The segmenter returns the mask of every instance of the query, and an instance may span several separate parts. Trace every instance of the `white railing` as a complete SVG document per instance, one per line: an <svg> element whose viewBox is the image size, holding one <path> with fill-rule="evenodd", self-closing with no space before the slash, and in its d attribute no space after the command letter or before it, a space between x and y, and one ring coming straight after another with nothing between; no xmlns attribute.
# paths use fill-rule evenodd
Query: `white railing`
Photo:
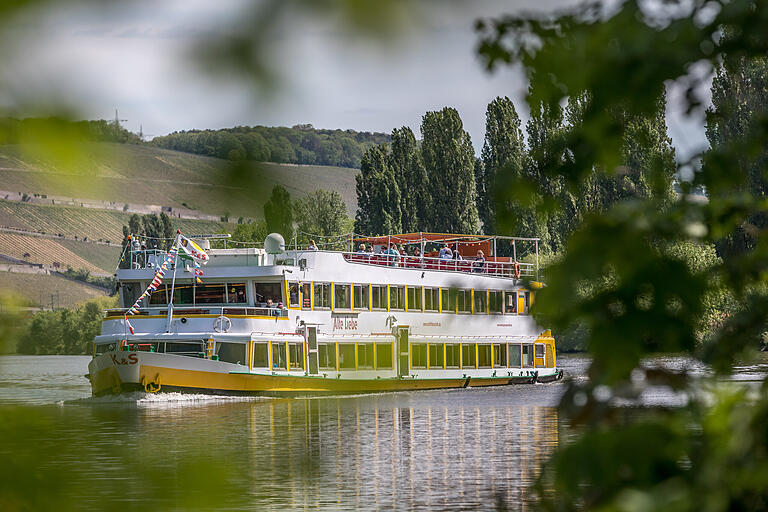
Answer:
<svg viewBox="0 0 768 512"><path fill-rule="evenodd" d="M483 261L474 259L470 260L443 259L431 257L425 257L402 255L395 255L380 253L364 253L360 252L354 253L344 252L344 257L348 262L408 269L419 269L443 271L473 273L481 275L512 278L516 276L515 262L507 261L503 262L487 259ZM519 274L521 278L538 278L538 272L535 264L531 263L518 262L519 268Z"/></svg>
<svg viewBox="0 0 768 512"><path fill-rule="evenodd" d="M289 316L287 308L267 307L244 307L221 306L196 306L186 305L182 306L174 305L173 312L175 316L194 315L213 315L222 316L237 315L254 316L285 317ZM167 306L161 306L157 307L149 306L151 307L140 308L138 313L132 317L140 318L143 316L166 316L168 310ZM113 308L104 311L104 318L122 318L127 312L129 308Z"/></svg>

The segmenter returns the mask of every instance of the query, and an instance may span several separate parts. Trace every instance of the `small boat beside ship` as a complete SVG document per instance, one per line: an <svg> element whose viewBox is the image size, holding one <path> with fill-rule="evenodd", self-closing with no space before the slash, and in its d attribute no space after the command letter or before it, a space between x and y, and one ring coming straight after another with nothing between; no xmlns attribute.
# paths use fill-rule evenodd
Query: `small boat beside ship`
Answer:
<svg viewBox="0 0 768 512"><path fill-rule="evenodd" d="M563 377L557 365L555 341L550 332L539 327L529 313L538 283L538 239L419 233L351 239L348 251L287 248L280 234L268 235L264 248L209 249L206 237L191 237L190 248L205 255L204 270L183 263L180 241L190 241L179 234L170 252L145 249L129 243L123 256L129 267L116 270L121 308L104 311L101 334L95 337L89 375L93 395L165 391L245 395L309 395L477 387L553 381ZM418 247L420 256L409 256L386 250L394 243ZM535 263L518 261L516 247L526 243L536 258ZM447 245L463 255L463 259L439 258L436 248ZM512 256L496 256L499 242L514 249ZM174 273L170 283L157 279L166 271ZM361 244L374 248L374 252L352 251ZM489 257L472 259L480 251Z"/></svg>

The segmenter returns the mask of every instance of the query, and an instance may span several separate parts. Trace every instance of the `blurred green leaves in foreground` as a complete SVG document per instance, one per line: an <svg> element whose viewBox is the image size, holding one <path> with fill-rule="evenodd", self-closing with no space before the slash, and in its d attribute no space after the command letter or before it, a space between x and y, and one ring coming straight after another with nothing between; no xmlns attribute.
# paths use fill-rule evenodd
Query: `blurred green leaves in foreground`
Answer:
<svg viewBox="0 0 768 512"><path fill-rule="evenodd" d="M479 52L489 69L521 63L531 82L528 100L531 110L555 107L588 92L581 118L546 148L551 158L541 172L577 191L595 172L620 173L621 145L626 126L615 122L611 112L650 115L659 96L670 84L684 91L673 108L702 114L700 96L710 73L716 74L712 107L707 113L707 129L712 148L678 164L678 174L692 176L676 202L661 196L626 202L587 217L567 243L565 254L547 269L547 287L541 291L533 311L541 323L559 331L586 326L591 360L588 381L572 381L560 405L578 434L545 465L537 488L543 510L764 510L768 508L768 387L732 390L719 379L732 373L734 365L759 358L768 316L766 221L766 168L765 147L768 106L765 95L768 3L745 0L719 1L625 2L619 6L594 3L550 16L513 16L478 22ZM659 352L679 352L711 366L713 375L699 378L650 365L645 358ZM680 393L686 405L676 409L639 412L624 406L633 404L654 385ZM701 322L714 301L735 305L702 337ZM719 258L684 258L691 247L704 244L718 247ZM705 185L709 201L697 201L687 194L693 185ZM545 200L546 208L559 207Z"/></svg>

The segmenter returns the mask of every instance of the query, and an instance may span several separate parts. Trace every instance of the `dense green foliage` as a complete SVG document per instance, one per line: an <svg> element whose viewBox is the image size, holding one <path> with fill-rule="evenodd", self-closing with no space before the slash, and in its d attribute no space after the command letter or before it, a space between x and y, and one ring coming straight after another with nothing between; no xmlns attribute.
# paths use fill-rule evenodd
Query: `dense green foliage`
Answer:
<svg viewBox="0 0 768 512"><path fill-rule="evenodd" d="M121 253L124 254L126 248L130 243L128 236L139 236L146 249L153 249L168 250L172 244L176 234L174 228L171 218L164 213L159 214L150 214L144 215L134 214L129 218L129 222L127 226L123 226L123 238L121 244ZM127 264L127 260L122 260L121 265Z"/></svg>
<svg viewBox="0 0 768 512"><path fill-rule="evenodd" d="M39 141L46 133L52 136L61 136L62 132L66 133L67 140L73 141L109 142L137 144L142 142L139 137L113 121L98 120L94 121L71 121L60 118L27 118L23 119L7 118L0 118L0 145Z"/></svg>
<svg viewBox="0 0 768 512"><path fill-rule="evenodd" d="M606 196L588 196L594 203L566 242L562 257L547 267L547 286L540 292L533 310L539 321L559 331L586 328L586 344L592 357L587 380L573 380L559 406L576 433L544 467L537 489L542 510L764 510L768 504L764 475L768 473L768 439L765 435L768 384L750 393L723 388L717 377L732 373L736 362L754 360L768 319L768 296L763 277L768 248L763 237L756 236L740 250L717 257L711 247L741 226L761 235L761 230L749 221L768 212L760 187L745 186L766 174L764 152L768 121L758 92L766 77L760 66L751 66L752 59L763 59L768 51L768 3L743 0L681 3L665 7L630 1L606 13L598 3L553 16L513 16L477 24L482 39L478 50L490 68L509 63L521 63L532 82L527 101L534 111L539 104L554 110L569 100L574 107L566 117L579 119L543 147L557 157L544 160L539 172L549 180L558 181L577 198L585 187L594 187ZM679 201L670 201L669 168L672 160L659 106L665 84L673 80L690 86L683 108L700 108L695 90L700 74L690 74L692 63L712 69L726 62L715 81L709 127L712 147L705 155L691 185L707 187L709 202L690 200L687 184ZM651 385L686 394L686 405L672 410L636 414L622 409L621 403L634 403ZM649 367L642 358L658 352L683 352L712 367L715 376L693 379L688 373ZM729 76L729 58L743 58L754 78ZM541 190L543 213L557 212L557 188ZM677 170L690 171L698 156L677 165ZM754 94L740 85L757 84ZM738 108L724 108L731 99Z"/></svg>
<svg viewBox="0 0 768 512"><path fill-rule="evenodd" d="M421 152L411 128L405 127L393 130L391 137L392 141L390 159L396 181L399 185L401 194L400 211L400 223L402 232L414 232L427 230L427 220L431 218L432 198L427 171L423 163ZM368 234L373 231L361 231ZM381 233L388 232L382 229Z"/></svg>
<svg viewBox="0 0 768 512"><path fill-rule="evenodd" d="M284 187L277 185L272 190L270 198L264 205L264 217L268 233L281 233L286 240L291 238L293 234L293 208L290 195Z"/></svg>
<svg viewBox="0 0 768 512"><path fill-rule="evenodd" d="M347 245L346 235L350 234L352 230L352 224L346 213L346 208L340 194L335 191L319 190L294 202L296 227L300 243L314 239L321 249L344 249Z"/></svg>
<svg viewBox="0 0 768 512"><path fill-rule="evenodd" d="M370 149L363 155L360 174L356 176L356 188L358 199L358 207L354 228L355 232L364 234L377 235L391 233L398 233L402 231L402 197L400 184L403 183L395 172L393 160L386 145L381 145Z"/></svg>
<svg viewBox="0 0 768 512"><path fill-rule="evenodd" d="M44 310L36 313L26 322L16 350L22 354L87 354L91 352L94 337L100 333L104 308L117 306L117 298L106 298L90 300L72 309L63 309L52 311Z"/></svg>
<svg viewBox="0 0 768 512"><path fill-rule="evenodd" d="M238 126L234 128L215 130L194 130L175 132L168 135L154 138L150 144L163 148L208 156L234 161L249 160L266 162L325 165L358 168L364 150L375 145L389 141L389 136L381 133L359 132L351 130L336 130L316 129L310 125L297 125L293 127Z"/></svg>

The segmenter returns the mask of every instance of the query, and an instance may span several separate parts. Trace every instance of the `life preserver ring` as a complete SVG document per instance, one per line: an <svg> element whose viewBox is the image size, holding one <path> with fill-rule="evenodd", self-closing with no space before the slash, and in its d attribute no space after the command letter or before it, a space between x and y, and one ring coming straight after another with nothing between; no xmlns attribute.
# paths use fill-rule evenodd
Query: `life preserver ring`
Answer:
<svg viewBox="0 0 768 512"><path fill-rule="evenodd" d="M521 275L521 266L519 262L515 261L514 266L514 275L516 279L520 279Z"/></svg>
<svg viewBox="0 0 768 512"><path fill-rule="evenodd" d="M229 331L232 325L231 321L227 316L221 315L214 320L213 329L217 332L221 332L225 333Z"/></svg>

